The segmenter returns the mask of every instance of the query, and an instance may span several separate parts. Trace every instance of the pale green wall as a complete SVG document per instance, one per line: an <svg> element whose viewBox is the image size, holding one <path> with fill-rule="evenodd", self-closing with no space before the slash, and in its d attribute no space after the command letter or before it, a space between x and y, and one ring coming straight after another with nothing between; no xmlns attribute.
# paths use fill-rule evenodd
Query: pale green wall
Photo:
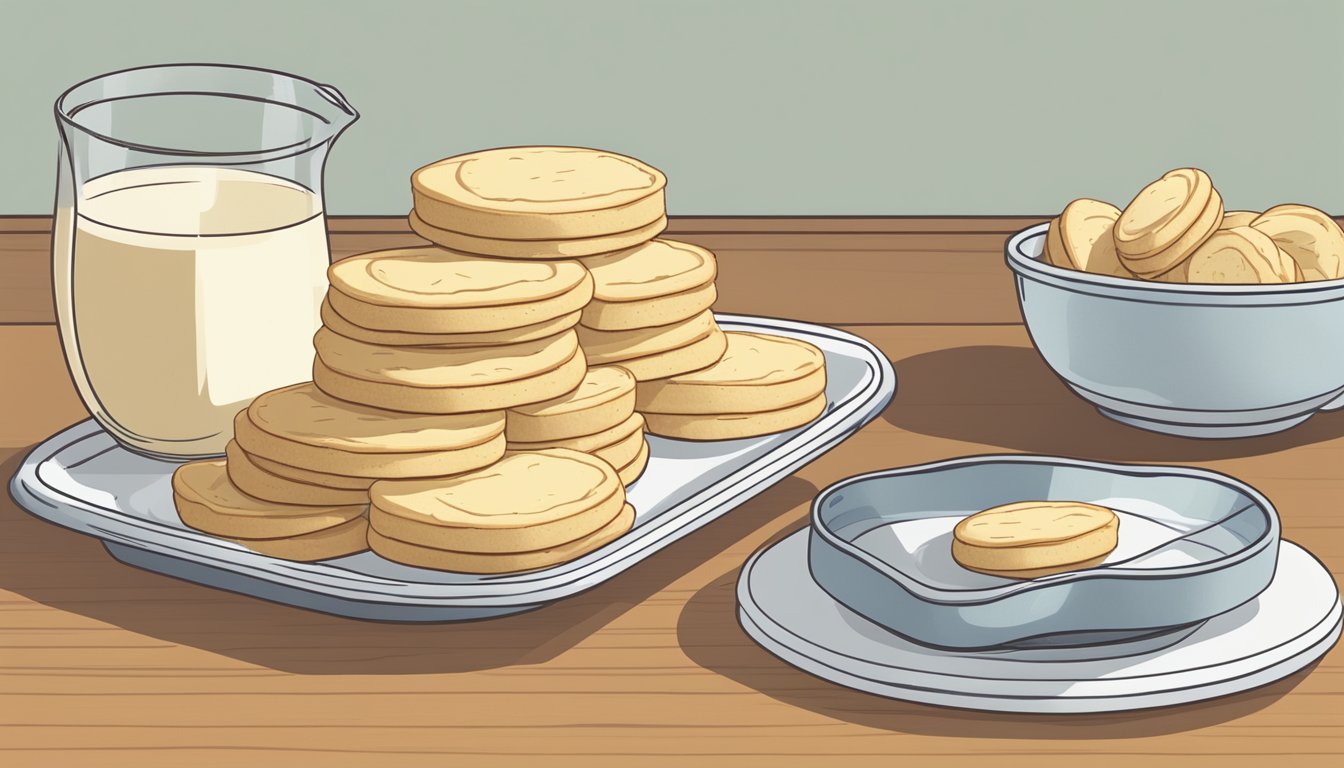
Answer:
<svg viewBox="0 0 1344 768"><path fill-rule="evenodd" d="M0 213L37 213L49 210L56 143L50 103L65 86L96 73L142 64L193 60L243 63L287 70L339 86L364 116L337 147L327 174L329 209L335 213L403 213L409 206L407 176L414 167L439 157L486 146L531 143L583 144L632 153L666 170L673 214L1005 214L1056 211L1072 196L1091 195L1121 203L1168 166L1196 164L1210 171L1230 207L1261 207L1292 198L1344 213L1344 1L1309 2L1062 2L745 2L598 2L323 2L272 0L50 2L1 0L0 91L3 95Z"/></svg>

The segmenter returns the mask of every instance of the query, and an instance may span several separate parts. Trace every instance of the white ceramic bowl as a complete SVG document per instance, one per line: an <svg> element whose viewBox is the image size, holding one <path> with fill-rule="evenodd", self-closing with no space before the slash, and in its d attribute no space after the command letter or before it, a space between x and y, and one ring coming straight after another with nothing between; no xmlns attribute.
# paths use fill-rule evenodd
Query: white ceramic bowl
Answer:
<svg viewBox="0 0 1344 768"><path fill-rule="evenodd" d="M1040 259L1048 225L1043 223L1014 234L1006 245L1007 266L1015 273L1019 301L1028 332L1046 363L1077 393L1110 418L1147 430L1196 438L1236 438L1279 432L1301 423L1317 411L1344 408L1344 279L1279 285L1193 285L1161 283L1097 275L1055 267Z"/></svg>

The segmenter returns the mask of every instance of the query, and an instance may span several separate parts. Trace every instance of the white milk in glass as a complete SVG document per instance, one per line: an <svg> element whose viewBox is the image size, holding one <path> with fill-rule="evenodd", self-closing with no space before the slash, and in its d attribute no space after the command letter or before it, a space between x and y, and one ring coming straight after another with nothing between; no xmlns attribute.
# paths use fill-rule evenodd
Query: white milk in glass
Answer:
<svg viewBox="0 0 1344 768"><path fill-rule="evenodd" d="M58 210L58 233L70 232L69 217L74 214L72 258L55 260L57 311L73 377L98 421L123 442L143 452L173 457L219 454L232 435L233 416L260 392L309 379L329 256L320 198L304 187L273 176L229 168L180 166L127 170L92 179L83 185L76 211Z"/></svg>

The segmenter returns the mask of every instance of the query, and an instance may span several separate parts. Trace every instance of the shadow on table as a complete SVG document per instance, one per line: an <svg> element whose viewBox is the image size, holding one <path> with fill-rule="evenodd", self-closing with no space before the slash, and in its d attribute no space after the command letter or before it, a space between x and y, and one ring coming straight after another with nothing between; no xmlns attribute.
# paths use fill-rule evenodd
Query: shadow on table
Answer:
<svg viewBox="0 0 1344 768"><path fill-rule="evenodd" d="M133 632L277 670L301 674L408 674L457 672L545 662L572 647L681 576L772 519L813 498L817 488L801 479L788 478L709 526L626 571L620 577L567 600L523 614L454 624L397 624L360 621L280 605L147 572L116 562L96 540L52 525L25 513L6 493L0 502L0 588L53 608L86 616ZM0 473L7 484L28 448L11 454L1 453Z"/></svg>
<svg viewBox="0 0 1344 768"><path fill-rule="evenodd" d="M883 417L893 425L912 432L1030 452L1110 461L1202 461L1260 455L1344 437L1344 411L1317 414L1300 426L1275 435L1231 440L1181 438L1148 432L1112 421L1076 395L1050 370L1033 348L1012 346L969 346L935 351L893 361L901 390Z"/></svg>
<svg viewBox="0 0 1344 768"><path fill-rule="evenodd" d="M806 709L831 718L867 727L902 733L967 738L1058 739L1107 739L1148 737L1193 730L1241 718L1263 708L1290 692L1314 669L1315 665L1270 685L1209 702L1124 713L1062 716L990 713L902 702L838 686L789 666L754 643L741 629L736 616L735 587L738 573L737 569L711 582L689 600L678 622L678 639L685 654L697 664L788 705Z"/></svg>

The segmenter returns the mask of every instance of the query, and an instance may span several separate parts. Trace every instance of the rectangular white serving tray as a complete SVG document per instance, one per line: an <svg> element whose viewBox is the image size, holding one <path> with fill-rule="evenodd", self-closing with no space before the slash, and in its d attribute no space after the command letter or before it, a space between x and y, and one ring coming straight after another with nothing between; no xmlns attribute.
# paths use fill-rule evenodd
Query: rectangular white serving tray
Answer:
<svg viewBox="0 0 1344 768"><path fill-rule="evenodd" d="M292 562L265 556L185 527L175 511L169 478L176 464L147 458L123 449L91 420L77 424L39 444L24 461L9 486L14 500L32 514L76 531L98 537L117 560L167 575L276 602L359 619L419 622L468 620L521 612L579 593L605 581L728 512L810 462L874 419L894 396L896 380L890 363L874 345L856 336L823 326L761 317L717 315L724 330L759 332L806 340L823 350L827 367L827 410L811 424L793 431L743 440L696 442L649 437L651 459L644 474L628 491L637 516L632 530L606 546L566 564L524 573L485 576L428 570L393 563L370 552L314 563Z"/></svg>

